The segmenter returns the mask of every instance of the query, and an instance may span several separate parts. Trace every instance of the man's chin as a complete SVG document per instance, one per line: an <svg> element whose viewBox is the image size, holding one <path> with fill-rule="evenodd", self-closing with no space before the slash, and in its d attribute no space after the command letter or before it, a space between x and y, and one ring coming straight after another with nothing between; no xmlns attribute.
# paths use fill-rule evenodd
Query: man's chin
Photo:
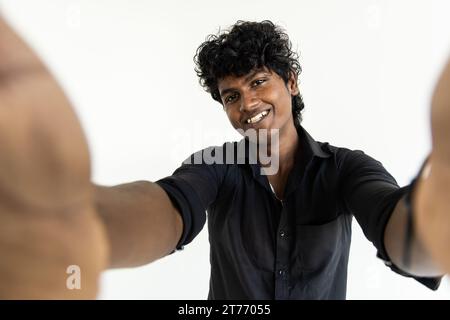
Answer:
<svg viewBox="0 0 450 320"><path fill-rule="evenodd" d="M279 129L265 128L257 128L259 129L254 129L246 130L243 136L247 138L251 143L256 144L260 147L262 147L272 149L274 143L278 143L279 141Z"/></svg>

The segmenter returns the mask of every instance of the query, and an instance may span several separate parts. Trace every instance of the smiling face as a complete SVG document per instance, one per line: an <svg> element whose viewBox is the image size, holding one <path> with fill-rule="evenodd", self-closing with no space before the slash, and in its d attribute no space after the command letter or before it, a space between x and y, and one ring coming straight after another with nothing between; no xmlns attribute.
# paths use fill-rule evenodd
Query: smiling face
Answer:
<svg viewBox="0 0 450 320"><path fill-rule="evenodd" d="M287 83L276 73L266 68L254 70L242 77L228 76L218 81L218 88L224 109L232 125L236 129L241 129L245 131L249 129L256 129L254 130L267 129L269 133L271 129L279 129L280 138L281 140L286 133L295 129L292 112L292 97L299 93L295 76L291 76Z"/></svg>

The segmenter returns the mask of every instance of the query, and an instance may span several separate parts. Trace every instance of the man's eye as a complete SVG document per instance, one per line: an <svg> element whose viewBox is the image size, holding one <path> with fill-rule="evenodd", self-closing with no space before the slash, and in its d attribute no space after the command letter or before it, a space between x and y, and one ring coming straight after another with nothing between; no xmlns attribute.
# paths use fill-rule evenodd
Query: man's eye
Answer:
<svg viewBox="0 0 450 320"><path fill-rule="evenodd" d="M227 104L232 102L236 100L237 96L236 92L235 94L233 94L225 98L225 103L227 103Z"/></svg>
<svg viewBox="0 0 450 320"><path fill-rule="evenodd" d="M257 79L259 80L255 80L253 83L253 86L258 86L265 82L267 80L263 79Z"/></svg>

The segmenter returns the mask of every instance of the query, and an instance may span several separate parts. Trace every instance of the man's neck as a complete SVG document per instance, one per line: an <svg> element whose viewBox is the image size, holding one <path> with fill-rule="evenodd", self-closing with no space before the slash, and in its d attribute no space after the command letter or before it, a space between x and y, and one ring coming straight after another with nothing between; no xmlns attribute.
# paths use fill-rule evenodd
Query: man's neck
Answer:
<svg viewBox="0 0 450 320"><path fill-rule="evenodd" d="M271 144L269 144L268 149L268 154L271 158L278 157L279 168L278 173L274 174L278 176L288 174L294 165L295 160L295 156L299 142L299 139L296 127L293 122L292 125L290 125L279 132L279 142L277 148L271 148Z"/></svg>
<svg viewBox="0 0 450 320"><path fill-rule="evenodd" d="M284 130L279 132L279 143L278 148L271 149L271 158L278 157L278 169L275 173L267 174L268 181L272 187L272 189L278 199L282 201L284 198L285 189L289 175L295 163L295 156L299 143L299 139L297 131L293 123L292 122L292 127L290 126Z"/></svg>

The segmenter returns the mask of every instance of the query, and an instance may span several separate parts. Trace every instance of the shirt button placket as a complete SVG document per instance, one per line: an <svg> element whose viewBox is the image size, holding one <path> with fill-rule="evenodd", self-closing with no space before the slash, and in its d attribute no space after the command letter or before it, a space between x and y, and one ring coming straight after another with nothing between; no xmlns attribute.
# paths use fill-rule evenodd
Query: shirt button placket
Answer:
<svg viewBox="0 0 450 320"><path fill-rule="evenodd" d="M288 275L289 263L288 264L289 251L288 230L286 230L287 217L287 213L286 208L284 203L282 203L282 207L280 219L280 227L278 230L277 253L276 256L277 262L276 266L275 293L275 299L287 299L289 296L289 292L288 288L289 282L289 273Z"/></svg>

